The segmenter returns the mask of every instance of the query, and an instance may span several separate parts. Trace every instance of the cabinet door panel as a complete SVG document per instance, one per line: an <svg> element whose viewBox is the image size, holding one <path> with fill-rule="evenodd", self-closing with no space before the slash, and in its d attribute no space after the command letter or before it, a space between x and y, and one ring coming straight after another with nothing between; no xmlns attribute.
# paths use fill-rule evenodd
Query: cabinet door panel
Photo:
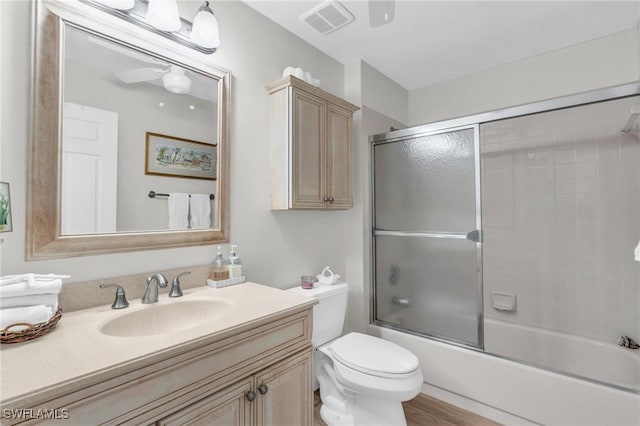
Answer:
<svg viewBox="0 0 640 426"><path fill-rule="evenodd" d="M323 101L299 91L293 90L292 161L292 183L292 198L291 202L293 208L324 208L324 185L326 169L320 165L324 164L324 155L322 142L324 137L325 109Z"/></svg>
<svg viewBox="0 0 640 426"><path fill-rule="evenodd" d="M252 390L253 378L248 378L244 380L209 396L157 422L157 426L176 426L180 425L199 426L251 426L251 414L252 404L246 399L245 394Z"/></svg>
<svg viewBox="0 0 640 426"><path fill-rule="evenodd" d="M257 389L262 385L266 385L268 389L265 394L259 394L257 400L257 424L264 426L311 426L313 422L313 393L311 380L312 376L312 348L290 358L264 370L255 376Z"/></svg>
<svg viewBox="0 0 640 426"><path fill-rule="evenodd" d="M334 200L327 205L328 208L344 209L352 207L352 190L351 186L352 182L351 126L352 121L350 113L334 106L329 103L327 112L328 122L327 147L327 195Z"/></svg>

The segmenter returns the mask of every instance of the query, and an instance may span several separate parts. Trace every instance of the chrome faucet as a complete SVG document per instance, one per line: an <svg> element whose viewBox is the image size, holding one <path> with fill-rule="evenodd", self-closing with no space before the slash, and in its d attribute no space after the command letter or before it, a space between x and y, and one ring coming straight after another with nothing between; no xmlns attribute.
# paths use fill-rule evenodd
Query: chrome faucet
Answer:
<svg viewBox="0 0 640 426"><path fill-rule="evenodd" d="M167 287L168 283L167 279L161 273L156 273L146 279L147 287L145 292L141 300L141 303L144 304L156 303L158 300L158 287L162 288Z"/></svg>

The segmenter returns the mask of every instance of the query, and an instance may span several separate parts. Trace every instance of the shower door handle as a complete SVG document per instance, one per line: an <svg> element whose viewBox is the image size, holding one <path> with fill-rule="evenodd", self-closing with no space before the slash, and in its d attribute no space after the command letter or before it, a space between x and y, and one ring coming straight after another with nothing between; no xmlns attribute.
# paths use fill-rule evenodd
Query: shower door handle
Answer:
<svg viewBox="0 0 640 426"><path fill-rule="evenodd" d="M483 240L483 235L482 230L475 230L468 232L466 235L466 239L476 243L484 241Z"/></svg>
<svg viewBox="0 0 640 426"><path fill-rule="evenodd" d="M390 236L413 237L435 238L467 240L478 243L483 241L483 230L474 230L467 233L430 232L399 231L395 231L378 229L374 229L373 235L378 236Z"/></svg>

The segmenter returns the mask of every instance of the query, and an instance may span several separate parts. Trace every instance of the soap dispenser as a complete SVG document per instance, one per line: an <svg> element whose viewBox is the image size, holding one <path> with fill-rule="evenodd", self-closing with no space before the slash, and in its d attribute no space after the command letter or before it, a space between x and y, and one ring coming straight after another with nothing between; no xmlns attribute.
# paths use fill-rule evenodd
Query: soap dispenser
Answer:
<svg viewBox="0 0 640 426"><path fill-rule="evenodd" d="M228 262L224 259L221 246L218 246L216 256L211 264L210 268L209 279L215 281L220 281L225 280L229 278Z"/></svg>
<svg viewBox="0 0 640 426"><path fill-rule="evenodd" d="M230 264L227 266L229 273L229 278L234 278L242 276L242 269L241 260L236 251L237 245L231 245L230 253L228 259Z"/></svg>

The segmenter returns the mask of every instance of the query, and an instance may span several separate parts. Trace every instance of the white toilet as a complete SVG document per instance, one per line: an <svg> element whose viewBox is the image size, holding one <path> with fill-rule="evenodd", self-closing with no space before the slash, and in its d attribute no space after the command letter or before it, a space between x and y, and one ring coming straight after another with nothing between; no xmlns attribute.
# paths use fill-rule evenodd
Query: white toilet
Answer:
<svg viewBox="0 0 640 426"><path fill-rule="evenodd" d="M322 403L321 418L330 426L405 426L406 422L401 402L411 399L419 393L423 380L417 357L409 351L395 344L376 337L358 333L350 333L341 337L346 309L348 285L343 283L311 289L293 288L288 290L296 293L316 297L319 302L313 309L313 332L312 341L316 351L314 373L319 384Z"/></svg>

